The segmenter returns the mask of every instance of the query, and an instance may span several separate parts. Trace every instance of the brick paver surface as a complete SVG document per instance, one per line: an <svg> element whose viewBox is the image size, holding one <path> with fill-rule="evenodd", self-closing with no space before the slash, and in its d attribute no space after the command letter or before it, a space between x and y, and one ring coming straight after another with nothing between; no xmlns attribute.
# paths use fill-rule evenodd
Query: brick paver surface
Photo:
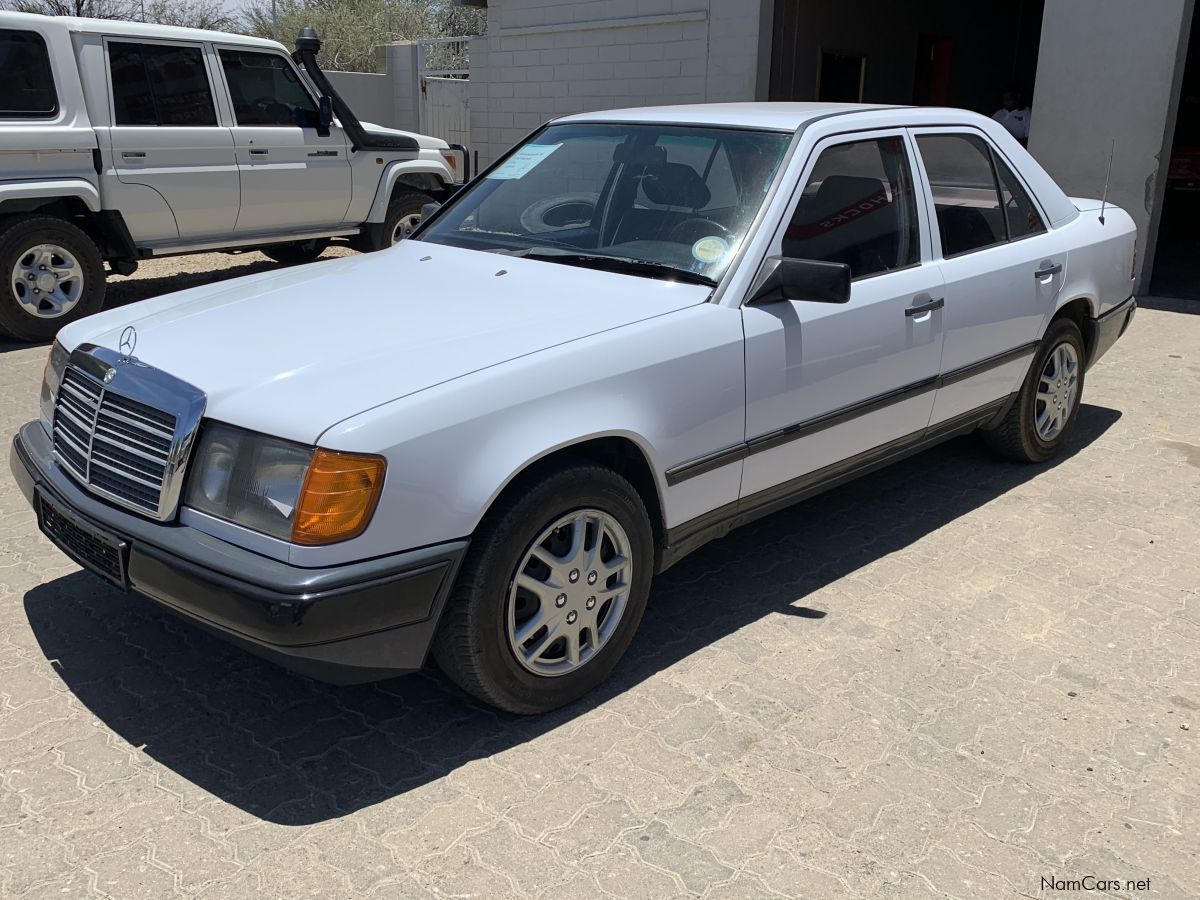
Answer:
<svg viewBox="0 0 1200 900"><path fill-rule="evenodd" d="M470 702L435 672L352 689L321 686L256 660L81 572L46 541L4 467L0 494L0 894L17 896L210 897L485 897L1044 896L1042 877L1120 879L1117 896L1184 897L1200 891L1200 521L1200 305L1166 302L1141 310L1131 331L1090 374L1071 451L1051 467L997 463L973 438L959 440L756 524L702 550L657 581L640 635L613 680L594 696L546 718L510 718ZM34 415L45 348L0 347L0 420L5 436ZM1149 878L1149 891L1124 885Z"/></svg>

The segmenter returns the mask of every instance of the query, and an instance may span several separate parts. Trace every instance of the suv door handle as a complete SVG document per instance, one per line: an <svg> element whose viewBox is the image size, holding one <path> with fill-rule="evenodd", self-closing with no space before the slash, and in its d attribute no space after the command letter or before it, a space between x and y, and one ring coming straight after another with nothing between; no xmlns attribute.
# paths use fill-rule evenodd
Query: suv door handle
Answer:
<svg viewBox="0 0 1200 900"><path fill-rule="evenodd" d="M1034 273L1034 277L1038 280L1061 273L1063 269L1062 264L1055 264L1047 265L1043 264L1045 267L1037 269Z"/></svg>
<svg viewBox="0 0 1200 900"><path fill-rule="evenodd" d="M924 302L918 303L905 308L905 317L911 317L916 316L939 309L944 308L944 298L936 298L934 299L929 299ZM925 299L923 298L914 298L917 299Z"/></svg>
<svg viewBox="0 0 1200 900"><path fill-rule="evenodd" d="M251 156L263 156L267 155L269 151L266 149L250 149L249 152Z"/></svg>
<svg viewBox="0 0 1200 900"><path fill-rule="evenodd" d="M121 155L123 159L146 159L146 153L141 151L123 151Z"/></svg>

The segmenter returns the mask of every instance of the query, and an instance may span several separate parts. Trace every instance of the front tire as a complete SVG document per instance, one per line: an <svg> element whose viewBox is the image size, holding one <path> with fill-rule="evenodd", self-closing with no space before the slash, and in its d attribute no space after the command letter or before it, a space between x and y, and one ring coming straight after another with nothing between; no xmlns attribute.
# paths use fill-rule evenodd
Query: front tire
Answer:
<svg viewBox="0 0 1200 900"><path fill-rule="evenodd" d="M1076 420L1084 386L1086 350L1079 328L1072 320L1063 318L1052 322L1036 354L1016 399L1006 416L995 429L985 432L985 439L997 453L1014 460L1031 463L1047 461L1060 453Z"/></svg>
<svg viewBox="0 0 1200 900"><path fill-rule="evenodd" d="M313 240L268 245L261 248L261 252L273 260L282 264L289 265L303 264L314 261L328 248L330 241L326 238L311 239Z"/></svg>
<svg viewBox="0 0 1200 900"><path fill-rule="evenodd" d="M48 216L37 216L14 221L0 232L0 271L4 292L0 308L0 331L17 340L39 342L53 339L61 327L100 310L105 294L105 275L100 252L90 237L71 222Z"/></svg>
<svg viewBox="0 0 1200 900"><path fill-rule="evenodd" d="M642 618L653 574L654 548L650 522L641 498L625 478L601 466L580 463L566 466L515 493L484 519L458 577L433 646L433 656L444 672L468 693L503 710L520 714L543 713L576 700L603 681L624 654Z"/></svg>
<svg viewBox="0 0 1200 900"><path fill-rule="evenodd" d="M383 245L377 249L384 249L393 246L408 237L419 223L424 205L434 202L433 198L426 194L411 190L399 190L392 195L386 215L382 235Z"/></svg>

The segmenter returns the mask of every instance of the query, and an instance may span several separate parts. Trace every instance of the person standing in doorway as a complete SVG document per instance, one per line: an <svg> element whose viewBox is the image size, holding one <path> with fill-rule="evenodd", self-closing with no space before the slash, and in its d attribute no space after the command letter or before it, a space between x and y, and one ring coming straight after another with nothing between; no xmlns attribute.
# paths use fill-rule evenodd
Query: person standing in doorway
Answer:
<svg viewBox="0 0 1200 900"><path fill-rule="evenodd" d="M1031 110L1026 104L1022 92L1011 87L1002 94L1002 105L991 117L1001 123L1024 147L1028 141Z"/></svg>

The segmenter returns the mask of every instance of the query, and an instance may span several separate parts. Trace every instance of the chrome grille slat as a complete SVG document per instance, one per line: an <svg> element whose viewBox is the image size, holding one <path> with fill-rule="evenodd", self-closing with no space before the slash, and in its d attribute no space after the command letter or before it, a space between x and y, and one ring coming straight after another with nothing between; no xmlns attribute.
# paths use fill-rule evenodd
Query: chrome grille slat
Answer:
<svg viewBox="0 0 1200 900"><path fill-rule="evenodd" d="M57 456L68 472L94 490L132 508L154 516L159 515L175 440L176 416L112 391L71 366L64 373L57 399L53 424L53 443Z"/></svg>

